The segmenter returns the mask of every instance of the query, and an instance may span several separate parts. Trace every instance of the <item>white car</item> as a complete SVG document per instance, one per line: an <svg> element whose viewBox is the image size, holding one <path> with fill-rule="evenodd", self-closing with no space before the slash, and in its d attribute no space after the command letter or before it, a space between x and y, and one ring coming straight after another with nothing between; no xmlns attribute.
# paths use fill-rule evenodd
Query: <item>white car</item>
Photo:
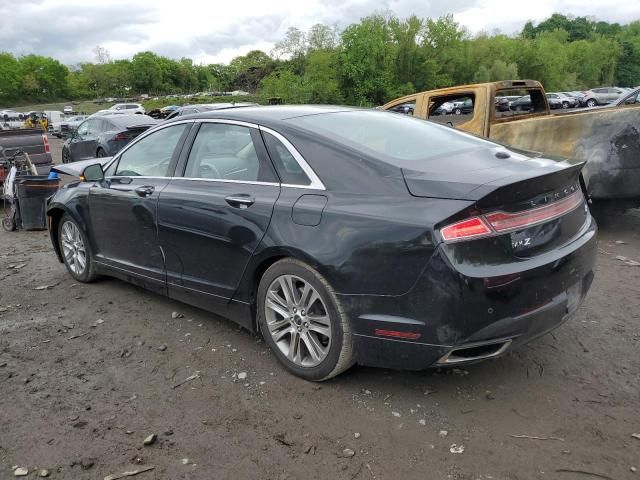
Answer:
<svg viewBox="0 0 640 480"><path fill-rule="evenodd" d="M73 112L73 107L71 106L64 106L63 111L63 112L65 115L72 114Z"/></svg>
<svg viewBox="0 0 640 480"><path fill-rule="evenodd" d="M90 116L90 117L103 116L122 115L126 115L130 113L134 113L132 111L120 110L103 109L96 112L91 115Z"/></svg>
<svg viewBox="0 0 640 480"><path fill-rule="evenodd" d="M141 104L135 103L120 103L116 104L108 109L114 111L125 111L129 114L145 114L146 112L144 108Z"/></svg>

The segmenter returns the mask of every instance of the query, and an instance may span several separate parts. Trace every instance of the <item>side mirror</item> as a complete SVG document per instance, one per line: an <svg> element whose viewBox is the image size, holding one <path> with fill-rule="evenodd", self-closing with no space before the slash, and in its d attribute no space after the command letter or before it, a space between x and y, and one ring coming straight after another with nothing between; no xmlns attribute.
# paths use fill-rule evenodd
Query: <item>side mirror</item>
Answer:
<svg viewBox="0 0 640 480"><path fill-rule="evenodd" d="M93 182L100 181L104 179L104 173L102 165L98 163L86 167L83 171L80 178L86 182Z"/></svg>

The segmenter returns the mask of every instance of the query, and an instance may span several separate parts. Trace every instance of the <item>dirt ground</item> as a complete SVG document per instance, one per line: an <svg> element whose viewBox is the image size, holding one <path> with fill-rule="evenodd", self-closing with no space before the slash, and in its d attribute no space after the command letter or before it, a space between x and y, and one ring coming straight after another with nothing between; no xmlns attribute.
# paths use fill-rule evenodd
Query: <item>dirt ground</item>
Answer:
<svg viewBox="0 0 640 480"><path fill-rule="evenodd" d="M0 232L0 479L14 478L13 466L29 469L29 478L37 477L37 469L48 469L52 479L97 479L145 468L135 479L538 479L640 479L640 439L631 435L640 433L640 268L615 257L623 256L640 262L640 210L615 217L601 227L597 270L593 287L576 316L556 331L501 359L450 371L403 372L357 367L324 384L309 383L286 374L261 340L225 320L110 278L88 285L75 283L52 252L47 232ZM158 436L150 446L142 443L152 434ZM58 155L60 142L52 141Z"/></svg>

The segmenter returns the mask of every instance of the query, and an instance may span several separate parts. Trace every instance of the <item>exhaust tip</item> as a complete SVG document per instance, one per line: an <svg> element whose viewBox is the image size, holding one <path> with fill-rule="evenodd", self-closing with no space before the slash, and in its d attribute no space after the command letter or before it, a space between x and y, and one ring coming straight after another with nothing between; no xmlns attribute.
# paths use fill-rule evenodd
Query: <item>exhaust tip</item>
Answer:
<svg viewBox="0 0 640 480"><path fill-rule="evenodd" d="M508 349L512 342L512 339L505 340L470 344L462 345L451 350L436 363L438 365L448 365L479 361L496 357L501 355Z"/></svg>

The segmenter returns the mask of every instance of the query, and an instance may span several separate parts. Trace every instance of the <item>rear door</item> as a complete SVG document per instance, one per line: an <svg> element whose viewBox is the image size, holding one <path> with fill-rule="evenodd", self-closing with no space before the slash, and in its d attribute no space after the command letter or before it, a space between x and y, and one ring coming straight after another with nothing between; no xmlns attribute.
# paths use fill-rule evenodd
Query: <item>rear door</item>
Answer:
<svg viewBox="0 0 640 480"><path fill-rule="evenodd" d="M170 125L150 133L124 150L106 170L104 181L91 187L89 198L89 205L96 260L137 279L148 288L166 292L163 255L159 245L157 231L157 201L161 191L166 187L174 170L183 143L192 124L182 123Z"/></svg>
<svg viewBox="0 0 640 480"><path fill-rule="evenodd" d="M160 245L165 253L169 296L215 310L231 298L239 283L249 259L265 234L270 222L274 205L280 193L280 185L269 160L257 126L223 121L204 121L200 125L190 150L184 158L183 177L175 177L160 195L158 206L158 222Z"/></svg>

